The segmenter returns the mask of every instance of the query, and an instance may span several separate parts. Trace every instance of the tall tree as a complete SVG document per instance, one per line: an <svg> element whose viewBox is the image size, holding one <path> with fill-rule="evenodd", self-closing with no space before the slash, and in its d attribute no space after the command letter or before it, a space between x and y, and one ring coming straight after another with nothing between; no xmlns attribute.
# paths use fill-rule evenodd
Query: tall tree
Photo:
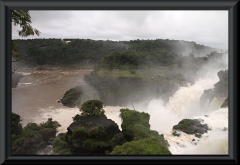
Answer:
<svg viewBox="0 0 240 165"><path fill-rule="evenodd" d="M36 29L31 26L32 20L31 22L31 17L28 10L12 10L12 22L14 26L15 26L19 25L21 29L22 30L18 30L18 32L19 36L26 37L31 35L35 35L35 34L39 36L40 35L40 31Z"/></svg>
<svg viewBox="0 0 240 165"><path fill-rule="evenodd" d="M39 36L41 32L38 30L32 27L31 24L32 23L30 14L28 10L12 10L12 22L14 26L18 26L19 25L21 29L19 30L18 31L19 36L24 37L30 36L31 35L35 35ZM15 61L21 60L20 59L24 56L17 53L16 53L19 49L16 43L17 42L12 41L12 56L16 59Z"/></svg>

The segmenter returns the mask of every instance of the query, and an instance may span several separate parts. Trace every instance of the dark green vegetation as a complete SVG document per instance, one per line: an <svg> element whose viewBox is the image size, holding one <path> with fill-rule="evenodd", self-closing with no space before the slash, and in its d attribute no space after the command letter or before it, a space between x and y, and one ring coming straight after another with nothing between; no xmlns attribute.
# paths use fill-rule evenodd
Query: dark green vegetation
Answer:
<svg viewBox="0 0 240 165"><path fill-rule="evenodd" d="M136 155L152 154L163 155L167 155L171 154L167 147L167 141L165 140L163 135L159 135L157 131L150 130L149 118L150 118L149 114L142 112L134 111L136 110L122 109L120 110L121 114L122 121L123 121L121 126L123 131L120 131L118 126L113 120L109 119L104 115L103 104L100 100L90 100L83 103L80 109L82 113L77 115L73 117L73 123L71 123L67 129L68 131L60 135L54 139L53 143L53 147L54 151L61 155L67 155L71 154L76 155L123 155L127 154Z"/></svg>
<svg viewBox="0 0 240 165"><path fill-rule="evenodd" d="M122 133L119 129L117 124L113 121L109 119L104 115L98 116L91 116L89 115L85 117L84 116L80 116L78 120L72 123L68 128L68 132L66 134L65 132L65 137L64 141L66 142L74 155L105 155L105 152L112 151L112 150L114 146L123 144L125 141L124 137Z"/></svg>
<svg viewBox="0 0 240 165"><path fill-rule="evenodd" d="M133 140L134 138L138 138L138 134L144 134L144 132L149 133L146 131L150 129L149 118L150 120L150 115L146 113L142 112L140 112L132 110L132 111L128 109L121 109L120 112L120 116L122 119L122 125L121 123L122 130L124 134L126 139L129 141ZM143 130L143 132L140 131ZM135 129L136 128L138 129ZM144 129L145 128L147 129Z"/></svg>
<svg viewBox="0 0 240 165"><path fill-rule="evenodd" d="M100 100L90 100L85 102L84 102L81 107L80 111L82 112L81 115L84 116L99 116L104 115L103 104Z"/></svg>
<svg viewBox="0 0 240 165"><path fill-rule="evenodd" d="M171 155L171 153L164 145L154 138L147 138L139 140L124 143L122 146L116 146L112 152L109 154L114 155Z"/></svg>
<svg viewBox="0 0 240 165"><path fill-rule="evenodd" d="M51 117L50 119L49 117L48 121L40 124L39 125L35 123L29 123L23 128L22 128L20 115L13 113L12 114L11 134L12 140L12 146L11 153L14 155L34 155L37 150L41 149L46 147L49 142L50 139L55 137L56 135L57 130L55 129L60 126L58 122L56 121L52 121Z"/></svg>
<svg viewBox="0 0 240 165"><path fill-rule="evenodd" d="M60 134L55 139L56 129L59 125L58 122L52 121L52 119L48 119L48 121L39 125L34 123L30 123L25 127L23 129L20 123L21 120L19 115L12 113L12 151L13 155L21 155L34 154L39 149L46 147L47 144L53 144L54 151L60 155L129 155L171 155L171 153L166 146L167 146L167 141L165 140L163 135L159 135L157 131L150 130L150 126L149 121L150 117L147 113L126 109L120 109L121 114L120 115L122 119L122 133L119 129L117 125L114 121L107 119L102 108L103 108L103 103L98 100L90 100L84 103L83 103L81 108L86 113L74 116L74 121L68 128L68 132ZM193 134L199 137L208 130L207 125L203 125L197 120L184 119L174 126L173 129L180 130L186 133ZM94 113L97 112L103 112L101 115Z"/></svg>
<svg viewBox="0 0 240 165"><path fill-rule="evenodd" d="M103 104L100 100L88 100L81 105L80 111L82 112L81 115L77 114L77 115L73 117L73 123L67 128L68 132L65 133L64 136L54 139L53 145L54 151L61 155L71 154L72 153L75 155L105 155L106 152L112 151L115 146L123 144L125 140L123 133L119 129L117 124L113 121L109 119L104 115Z"/></svg>
<svg viewBox="0 0 240 165"><path fill-rule="evenodd" d="M200 69L216 58L221 58L223 54L211 53L204 57L195 57L192 55L186 56L182 56L167 52L160 52L148 53L146 56L143 52L139 52L128 50L121 52L114 52L109 54L103 58L97 63L93 72L89 75L85 75L85 80L91 85L97 89L100 95L100 99L107 105L122 105L124 106L136 102L146 101L153 98L157 98L161 97L164 101L168 101L169 97L173 95L181 86L187 86L188 83L193 83L198 76L196 73Z"/></svg>
<svg viewBox="0 0 240 165"><path fill-rule="evenodd" d="M19 25L21 29L21 30L18 31L19 36L26 37L31 35L35 35L35 34L39 36L40 35L40 31L32 27L31 24L32 23L30 14L28 10L12 10L11 13L12 15L11 16L13 25L15 26Z"/></svg>
<svg viewBox="0 0 240 165"><path fill-rule="evenodd" d="M175 130L174 132L173 130L172 135L179 137L180 135L180 133L177 133Z"/></svg>
<svg viewBox="0 0 240 165"><path fill-rule="evenodd" d="M119 51L115 51L109 54L102 58L97 67L102 68L109 69L107 70L118 69L126 69L130 70L133 69L137 69L146 66L154 66L159 65L164 66L173 65L176 59L176 61L176 62L180 63L180 61L177 61L182 59L177 59L178 55L168 52L151 52L146 54L146 52L139 52L131 50L126 50L121 52Z"/></svg>
<svg viewBox="0 0 240 165"><path fill-rule="evenodd" d="M222 106L220 107L228 107L228 69L224 71L222 70L217 73L217 74L219 78L219 81L215 84L213 89L204 90L204 92L201 97L200 100L200 104L203 105L208 100L209 100L209 104L214 98L214 97L219 98L224 98L225 100Z"/></svg>
<svg viewBox="0 0 240 165"><path fill-rule="evenodd" d="M186 133L189 134L195 134L195 136L198 136L198 134L202 134L207 133L208 129L209 131L209 126L208 128L207 124L201 124L201 122L199 120L195 119L184 119L182 120L178 123L179 124L173 126L173 129L176 130L181 130L181 131ZM176 134L175 132L174 134Z"/></svg>
<svg viewBox="0 0 240 165"><path fill-rule="evenodd" d="M61 39L35 39L31 40L15 40L20 48L19 53L25 54L24 60L40 69L43 65L72 66L95 65L94 70L91 74L85 77L85 81L98 91L100 97L86 99L100 99L107 105L128 105L135 102L147 101L160 96L164 101L168 101L169 97L173 95L178 88L194 82L197 70L219 55L215 52L209 53L215 49L191 42L172 40L161 40L163 39L151 40L113 41L98 41L87 39L65 39L62 42ZM66 97L66 102L70 101L70 107L77 106L74 102L71 106L71 97ZM191 48L191 51L187 52L184 48ZM80 99L76 97L77 103ZM65 41L72 41L68 43L64 42ZM199 56L200 53L203 57Z"/></svg>
<svg viewBox="0 0 240 165"><path fill-rule="evenodd" d="M218 72L218 76L220 80L215 84L214 85L214 95L217 97L221 97L219 98L225 97L225 99L228 95L228 69L224 71L223 70Z"/></svg>
<svg viewBox="0 0 240 165"><path fill-rule="evenodd" d="M54 65L58 65L62 64L66 65L70 64L87 63L96 63L105 56L115 51L119 52L128 51L134 51L138 53L140 52L143 54L140 56L146 56L146 60L148 61L148 55L151 54L155 56L154 54L159 54L158 52L172 52L164 54L174 54L174 53L186 55L193 54L200 54L200 52L205 55L215 50L215 49L192 42L173 40L165 40L161 39L151 40L142 40L120 41L103 41L101 40L97 41L89 39L64 39L64 41L72 41L68 43L63 42L59 39L29 39L27 40L14 40L19 47L19 53L25 55L24 60L35 65L44 65L49 64ZM156 59L168 62L167 59L159 59L156 55ZM126 62L130 62L127 56ZM137 64L138 63L133 63L129 66ZM151 59L149 62L154 62ZM186 50L192 50L187 52ZM124 61L120 61L121 64Z"/></svg>
<svg viewBox="0 0 240 165"><path fill-rule="evenodd" d="M124 109L120 110L121 114L122 122L121 128L122 126L122 131L125 137L128 142L127 142L120 146L119 145L114 148L112 152L109 153L112 155L164 155L171 155L171 153L166 146L166 142L163 135L159 135L157 131L150 130L149 118L150 118L149 114L143 112L139 112L134 110Z"/></svg>
<svg viewBox="0 0 240 165"><path fill-rule="evenodd" d="M99 100L89 100L85 102L81 105L80 111L82 112L81 115L77 114L77 115L73 117L73 121L77 121L80 120L81 116L99 116L104 115L103 103ZM90 122L89 124L91 124Z"/></svg>
<svg viewBox="0 0 240 165"><path fill-rule="evenodd" d="M35 34L39 36L40 35L40 31L32 27L31 24L32 23L30 14L28 10L12 10L11 13L11 20L14 26L20 26L20 30L18 30L18 32L19 36L26 37L31 35L35 35ZM12 58L13 56L16 60L17 61L24 57L23 56L23 55L18 53L19 49L19 47L15 41L12 41Z"/></svg>
<svg viewBox="0 0 240 165"><path fill-rule="evenodd" d="M149 99L156 97L162 96L162 99L167 100L180 86L184 86L188 82L193 82L193 78L187 81L187 77L191 76L191 73L185 76L177 72L181 72L174 66L170 67L162 68L149 68L142 70L135 70L134 74L127 70L104 70L94 71L89 75L85 75L85 80L97 90L99 94L100 99L107 105L122 105L124 106L134 102L138 102L143 100L147 101ZM170 75L165 74L168 72Z"/></svg>
<svg viewBox="0 0 240 165"><path fill-rule="evenodd" d="M21 134L23 130L22 126L20 122L21 122L21 119L19 115L14 113L13 112L11 118L12 116L11 125L12 136L16 137L17 136Z"/></svg>
<svg viewBox="0 0 240 165"><path fill-rule="evenodd" d="M81 97L83 93L83 92L80 86L76 86L78 87L72 88L67 91L66 92L61 100L60 100L63 105L70 107L76 107L74 106L80 107L81 101Z"/></svg>
<svg viewBox="0 0 240 165"><path fill-rule="evenodd" d="M59 153L59 155L72 155L72 154L69 147L67 143L59 138L55 138L53 142L53 146L54 152Z"/></svg>
<svg viewBox="0 0 240 165"><path fill-rule="evenodd" d="M174 124L173 129L178 130L183 130L184 128L184 131L182 131L190 134L192 131L193 120L191 119L184 119L182 120L177 124L179 125L175 125Z"/></svg>

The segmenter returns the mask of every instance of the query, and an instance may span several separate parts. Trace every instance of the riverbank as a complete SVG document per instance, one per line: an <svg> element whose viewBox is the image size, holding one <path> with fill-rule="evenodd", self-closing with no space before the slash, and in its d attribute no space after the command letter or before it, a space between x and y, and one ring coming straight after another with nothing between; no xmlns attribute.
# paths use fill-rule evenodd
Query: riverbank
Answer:
<svg viewBox="0 0 240 165"><path fill-rule="evenodd" d="M12 88L16 88L18 84L20 81L20 79L29 74L30 74L35 71L62 71L67 70L65 71L73 70L71 71L78 70L93 70L94 66L94 64L75 64L73 65L57 65L59 66L53 65L41 65L33 66L29 65L23 66L18 66L15 72L13 73L12 74Z"/></svg>

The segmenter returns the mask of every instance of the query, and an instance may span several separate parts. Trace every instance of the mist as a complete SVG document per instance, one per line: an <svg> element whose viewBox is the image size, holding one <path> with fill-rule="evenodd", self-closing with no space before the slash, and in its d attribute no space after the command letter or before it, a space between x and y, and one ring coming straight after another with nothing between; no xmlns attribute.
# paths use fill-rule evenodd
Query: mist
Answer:
<svg viewBox="0 0 240 165"><path fill-rule="evenodd" d="M224 124L227 128L227 108L222 110L220 108L225 98L214 98L207 107L203 107L200 103L200 99L205 90L214 88L214 86L219 80L217 73L221 70L228 70L228 53L211 52L208 48L199 51L192 46L193 43L179 41L171 41L175 47L171 50L178 51L183 55L171 55L174 59L167 61L167 54L157 54L165 60L164 62L149 60L151 63L144 66L137 66L133 70L131 67L127 68L113 69L86 70L82 69L74 70L30 70L31 74L24 70L21 73L25 76L19 83L16 89L13 89L13 112L17 112L24 117L23 126L30 122L40 123L46 121L49 117L57 121L62 125L58 129L58 134L66 132L67 127L73 122L72 117L80 113L79 107L69 108L57 103L67 90L80 85L83 91L81 102L94 99L101 100L104 104L105 115L116 122L121 130L121 126L120 109L125 108L142 112L147 112L150 116L150 121L151 129L163 134L170 144L170 149L173 154L203 153L204 146L211 144L218 137L216 144L220 149L206 152L211 153L221 153L225 154L227 149L227 135L219 127L219 122ZM191 142L194 137L183 133L181 138L176 138L171 134L173 126L183 119L187 118L192 119L197 117L202 119L214 129L211 132L202 138L198 144L199 148L196 148ZM121 49L131 49L130 44L120 42L117 48ZM18 91L25 95L20 98L16 98ZM209 120L204 115L210 115ZM113 88L113 91L105 90ZM159 66L155 64L159 62ZM187 145L187 149L183 147Z"/></svg>

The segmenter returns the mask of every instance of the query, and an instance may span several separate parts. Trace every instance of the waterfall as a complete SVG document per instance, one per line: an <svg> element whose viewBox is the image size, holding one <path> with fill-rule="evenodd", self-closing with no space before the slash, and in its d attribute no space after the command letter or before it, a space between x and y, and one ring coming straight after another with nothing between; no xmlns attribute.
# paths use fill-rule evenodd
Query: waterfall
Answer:
<svg viewBox="0 0 240 165"><path fill-rule="evenodd" d="M214 97L214 98L209 105L208 110L210 112L214 111L220 108L226 98L220 98Z"/></svg>

